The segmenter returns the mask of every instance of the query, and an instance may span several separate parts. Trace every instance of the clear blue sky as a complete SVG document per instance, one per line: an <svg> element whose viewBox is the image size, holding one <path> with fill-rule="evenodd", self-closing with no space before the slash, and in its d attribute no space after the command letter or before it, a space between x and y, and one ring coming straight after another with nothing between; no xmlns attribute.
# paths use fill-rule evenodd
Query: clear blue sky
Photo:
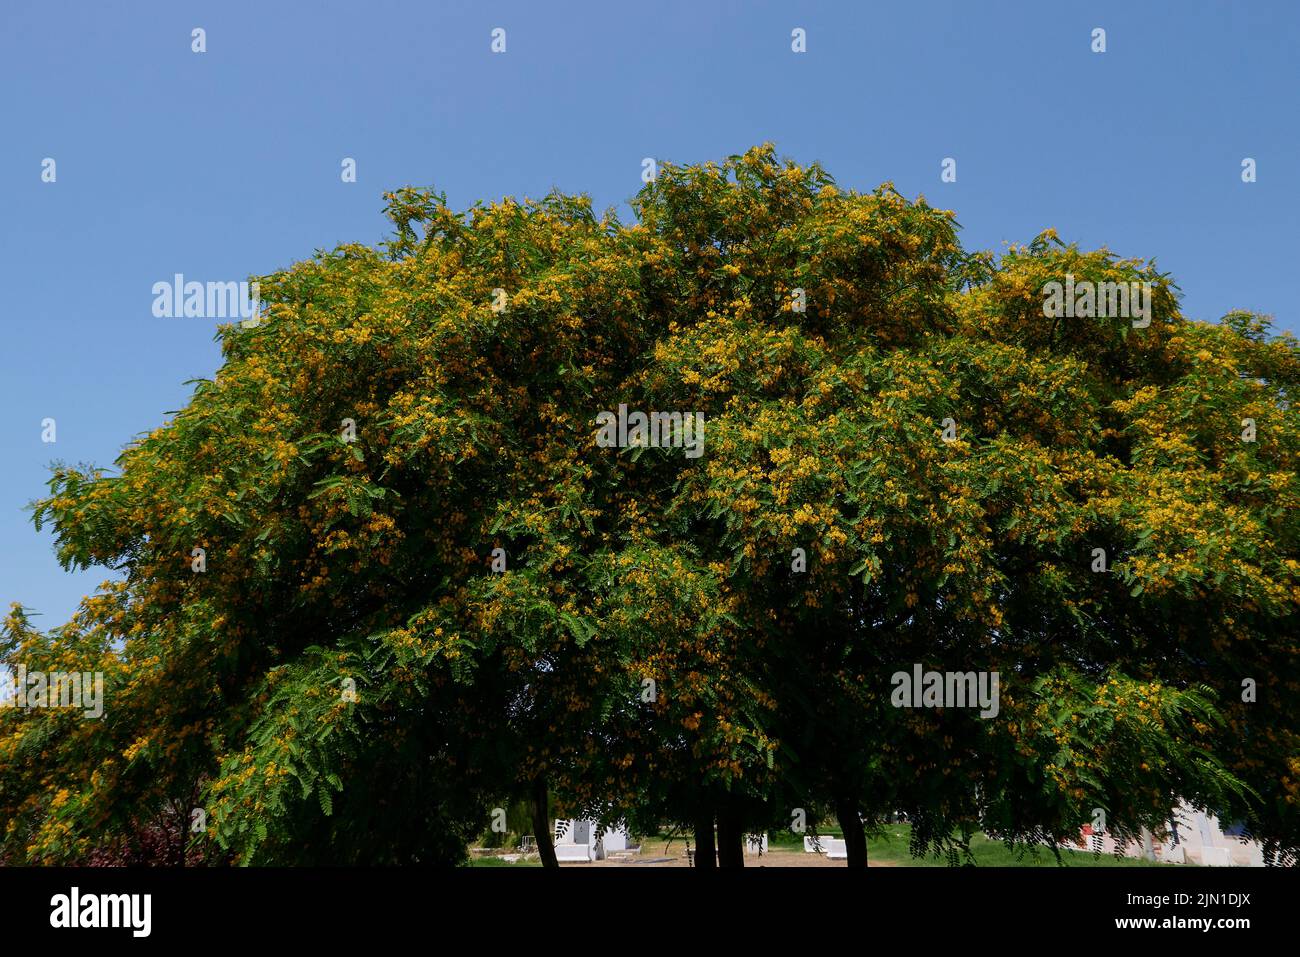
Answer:
<svg viewBox="0 0 1300 957"><path fill-rule="evenodd" d="M717 159L768 139L798 161L820 160L843 185L868 189L885 180L957 213L966 247L1000 250L1054 225L1065 239L1156 259L1183 287L1185 314L1211 320L1237 307L1275 314L1280 327L1297 330L1295 225L1300 222L1300 4L1292 2L709 2L324 2L4 2L0 9L0 257L6 303L0 322L0 602L20 601L57 625L105 573L66 575L56 565L49 536L35 533L23 506L42 493L51 459L110 465L123 444L187 402L186 379L214 374L218 358L213 320L154 318L151 285L178 272L199 280L243 280L345 241L379 242L385 236L381 192L401 184L437 185L459 206L507 194L539 196L553 187L590 193L597 207L620 206L637 191L643 156L687 162ZM340 182L342 157L358 160L358 183ZM1258 183L1240 182L1242 157L1258 160ZM490 53L492 28L507 30L507 53ZM1107 53L1090 52L1092 28L1107 29ZM957 183L940 183L940 162L958 160ZM40 422L57 419L57 444L42 444ZM789 50L794 27L807 30L807 54ZM207 30L207 53L191 53L192 28ZM57 183L40 182L45 157L57 161Z"/></svg>

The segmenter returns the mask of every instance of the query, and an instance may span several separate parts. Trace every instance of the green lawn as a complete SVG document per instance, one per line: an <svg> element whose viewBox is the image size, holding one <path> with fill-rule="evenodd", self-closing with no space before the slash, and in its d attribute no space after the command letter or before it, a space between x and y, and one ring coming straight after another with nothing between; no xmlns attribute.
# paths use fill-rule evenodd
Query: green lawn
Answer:
<svg viewBox="0 0 1300 957"><path fill-rule="evenodd" d="M466 866L471 867L541 867L540 861L535 857L530 860L522 860L515 862L509 862L499 857L484 856L476 858L472 857Z"/></svg>
<svg viewBox="0 0 1300 957"><path fill-rule="evenodd" d="M949 864L943 857L913 858L909 852L910 824L892 824L885 827L882 833L868 838L868 856L870 861L900 866L945 867ZM1056 859L1046 847L1010 850L1004 845L981 834L972 838L971 845L977 867L1059 867ZM1082 851L1062 851L1062 860L1065 866L1088 867L1154 867L1175 866L1131 858L1118 858L1108 855L1098 856ZM642 857L681 857L688 839L681 835L659 834L642 839ZM770 849L803 850L802 836L786 832L769 834ZM537 859L509 863L497 857L481 857L471 860L467 867L541 867ZM827 837L842 837L842 832L836 828L827 828L820 833Z"/></svg>
<svg viewBox="0 0 1300 957"><path fill-rule="evenodd" d="M868 838L868 857L870 861L901 866L945 867L949 864L944 857L913 858L910 853L910 824L892 824L885 827L883 833ZM1047 847L1010 850L1000 842L991 840L981 834L972 838L971 845L977 866L992 867L1026 866L1031 867L1059 867L1056 859ZM1078 851L1062 851L1062 860L1065 866L1105 867L1160 867L1173 865L1130 858L1118 858ZM652 852L662 854L671 839L664 856L681 854L684 845L682 836L659 835L644 841L643 853ZM769 834L769 847L773 849L802 850L803 844L802 835L784 832ZM820 833L828 837L843 837L839 828L826 828Z"/></svg>
<svg viewBox="0 0 1300 957"><path fill-rule="evenodd" d="M1009 849L1002 843L978 834L971 839L971 847L977 866L992 867L1061 867L1049 848L1041 847ZM903 866L948 866L945 858L913 858L909 852L910 824L893 824L885 827L883 833L868 840L868 858ZM1117 858L1112 855L1100 855L1079 851L1061 851L1064 866L1107 867L1131 867L1172 866L1160 863L1131 858Z"/></svg>

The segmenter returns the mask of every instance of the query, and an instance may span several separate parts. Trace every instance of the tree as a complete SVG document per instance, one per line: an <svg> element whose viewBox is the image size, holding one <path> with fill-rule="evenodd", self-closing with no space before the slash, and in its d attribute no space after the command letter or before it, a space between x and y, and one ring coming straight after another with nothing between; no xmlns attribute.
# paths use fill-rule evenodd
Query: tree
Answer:
<svg viewBox="0 0 1300 957"><path fill-rule="evenodd" d="M726 866L740 866L745 831L789 826L795 810L839 817L854 866L865 865L867 833L897 810L910 815L916 848L959 858L979 828L1015 841L1062 841L1101 810L1118 837L1159 829L1179 797L1237 819L1283 853L1299 846L1300 730L1288 699L1297 689L1297 346L1258 316L1236 312L1216 326L1183 318L1173 282L1151 264L1065 245L1050 231L998 260L960 248L953 215L883 187L866 194L840 189L819 166L800 167L762 146L720 164L664 168L634 201L635 223L594 215L585 196L480 204L461 215L431 190L405 188L386 197L396 234L379 249L347 245L259 280L270 310L257 326L222 328L223 366L176 417L123 452L115 471L58 466L34 519L53 528L64 564L122 568L67 626L42 634L18 608L4 627L3 663L104 672L107 710L98 722L53 709L0 711L0 845L9 861L78 861L137 835L162 813L203 812L190 859L217 862L457 863L501 796L530 801L540 847L548 843L550 805L562 813L685 827ZM896 706L894 679L915 667L999 677L996 709ZM609 446L611 421L629 410L659 414L660 432ZM1103 309L1058 310L1047 304L1052 283L1111 297Z"/></svg>

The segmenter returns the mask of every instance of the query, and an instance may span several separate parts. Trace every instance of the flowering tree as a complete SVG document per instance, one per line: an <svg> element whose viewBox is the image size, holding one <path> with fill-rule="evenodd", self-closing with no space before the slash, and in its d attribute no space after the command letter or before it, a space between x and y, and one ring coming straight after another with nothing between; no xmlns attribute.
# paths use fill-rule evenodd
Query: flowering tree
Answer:
<svg viewBox="0 0 1300 957"><path fill-rule="evenodd" d="M1015 840L1063 840L1098 816L1121 838L1162 824L1179 798L1240 820L1276 850L1300 845L1297 629L1297 343L1245 312L1211 325L1180 316L1174 284L1151 264L1065 245L1050 231L998 261L961 250L952 214L882 188L866 194L839 189L822 169L782 162L765 146L716 165L664 167L634 202L635 223L595 215L583 196L479 205L462 215L429 189L388 195L394 237L378 249L349 244L259 281L270 310L259 322L222 328L223 366L176 417L126 450L114 470L58 467L34 518L53 527L64 564L122 568L65 626L43 634L16 607L4 627L5 665L104 673L105 715L94 721L55 707L0 710L0 849L8 861L78 861L166 842L170 858L249 862L456 862L504 796L530 799L543 858L550 860L548 809L692 828L706 861L739 865L744 831L838 817L853 865L864 865L868 830L896 810L910 814L917 849L960 854L977 828ZM899 674L968 674L991 699L898 695Z"/></svg>

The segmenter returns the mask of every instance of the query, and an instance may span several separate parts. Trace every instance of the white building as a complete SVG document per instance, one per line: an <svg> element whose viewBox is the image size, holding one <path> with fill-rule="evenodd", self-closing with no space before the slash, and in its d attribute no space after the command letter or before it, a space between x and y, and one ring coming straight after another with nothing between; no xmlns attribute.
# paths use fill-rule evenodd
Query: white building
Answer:
<svg viewBox="0 0 1300 957"><path fill-rule="evenodd" d="M1225 833L1220 822L1215 816L1180 803L1164 837L1152 839L1151 850L1156 860L1174 863L1185 863L1206 866L1264 866L1263 848L1258 842ZM1089 825L1082 829L1077 846L1086 850L1096 850L1099 838ZM1130 842L1119 850L1126 857L1142 857L1146 852L1140 842ZM1100 836L1100 849L1102 854L1115 854L1116 841L1105 831Z"/></svg>

